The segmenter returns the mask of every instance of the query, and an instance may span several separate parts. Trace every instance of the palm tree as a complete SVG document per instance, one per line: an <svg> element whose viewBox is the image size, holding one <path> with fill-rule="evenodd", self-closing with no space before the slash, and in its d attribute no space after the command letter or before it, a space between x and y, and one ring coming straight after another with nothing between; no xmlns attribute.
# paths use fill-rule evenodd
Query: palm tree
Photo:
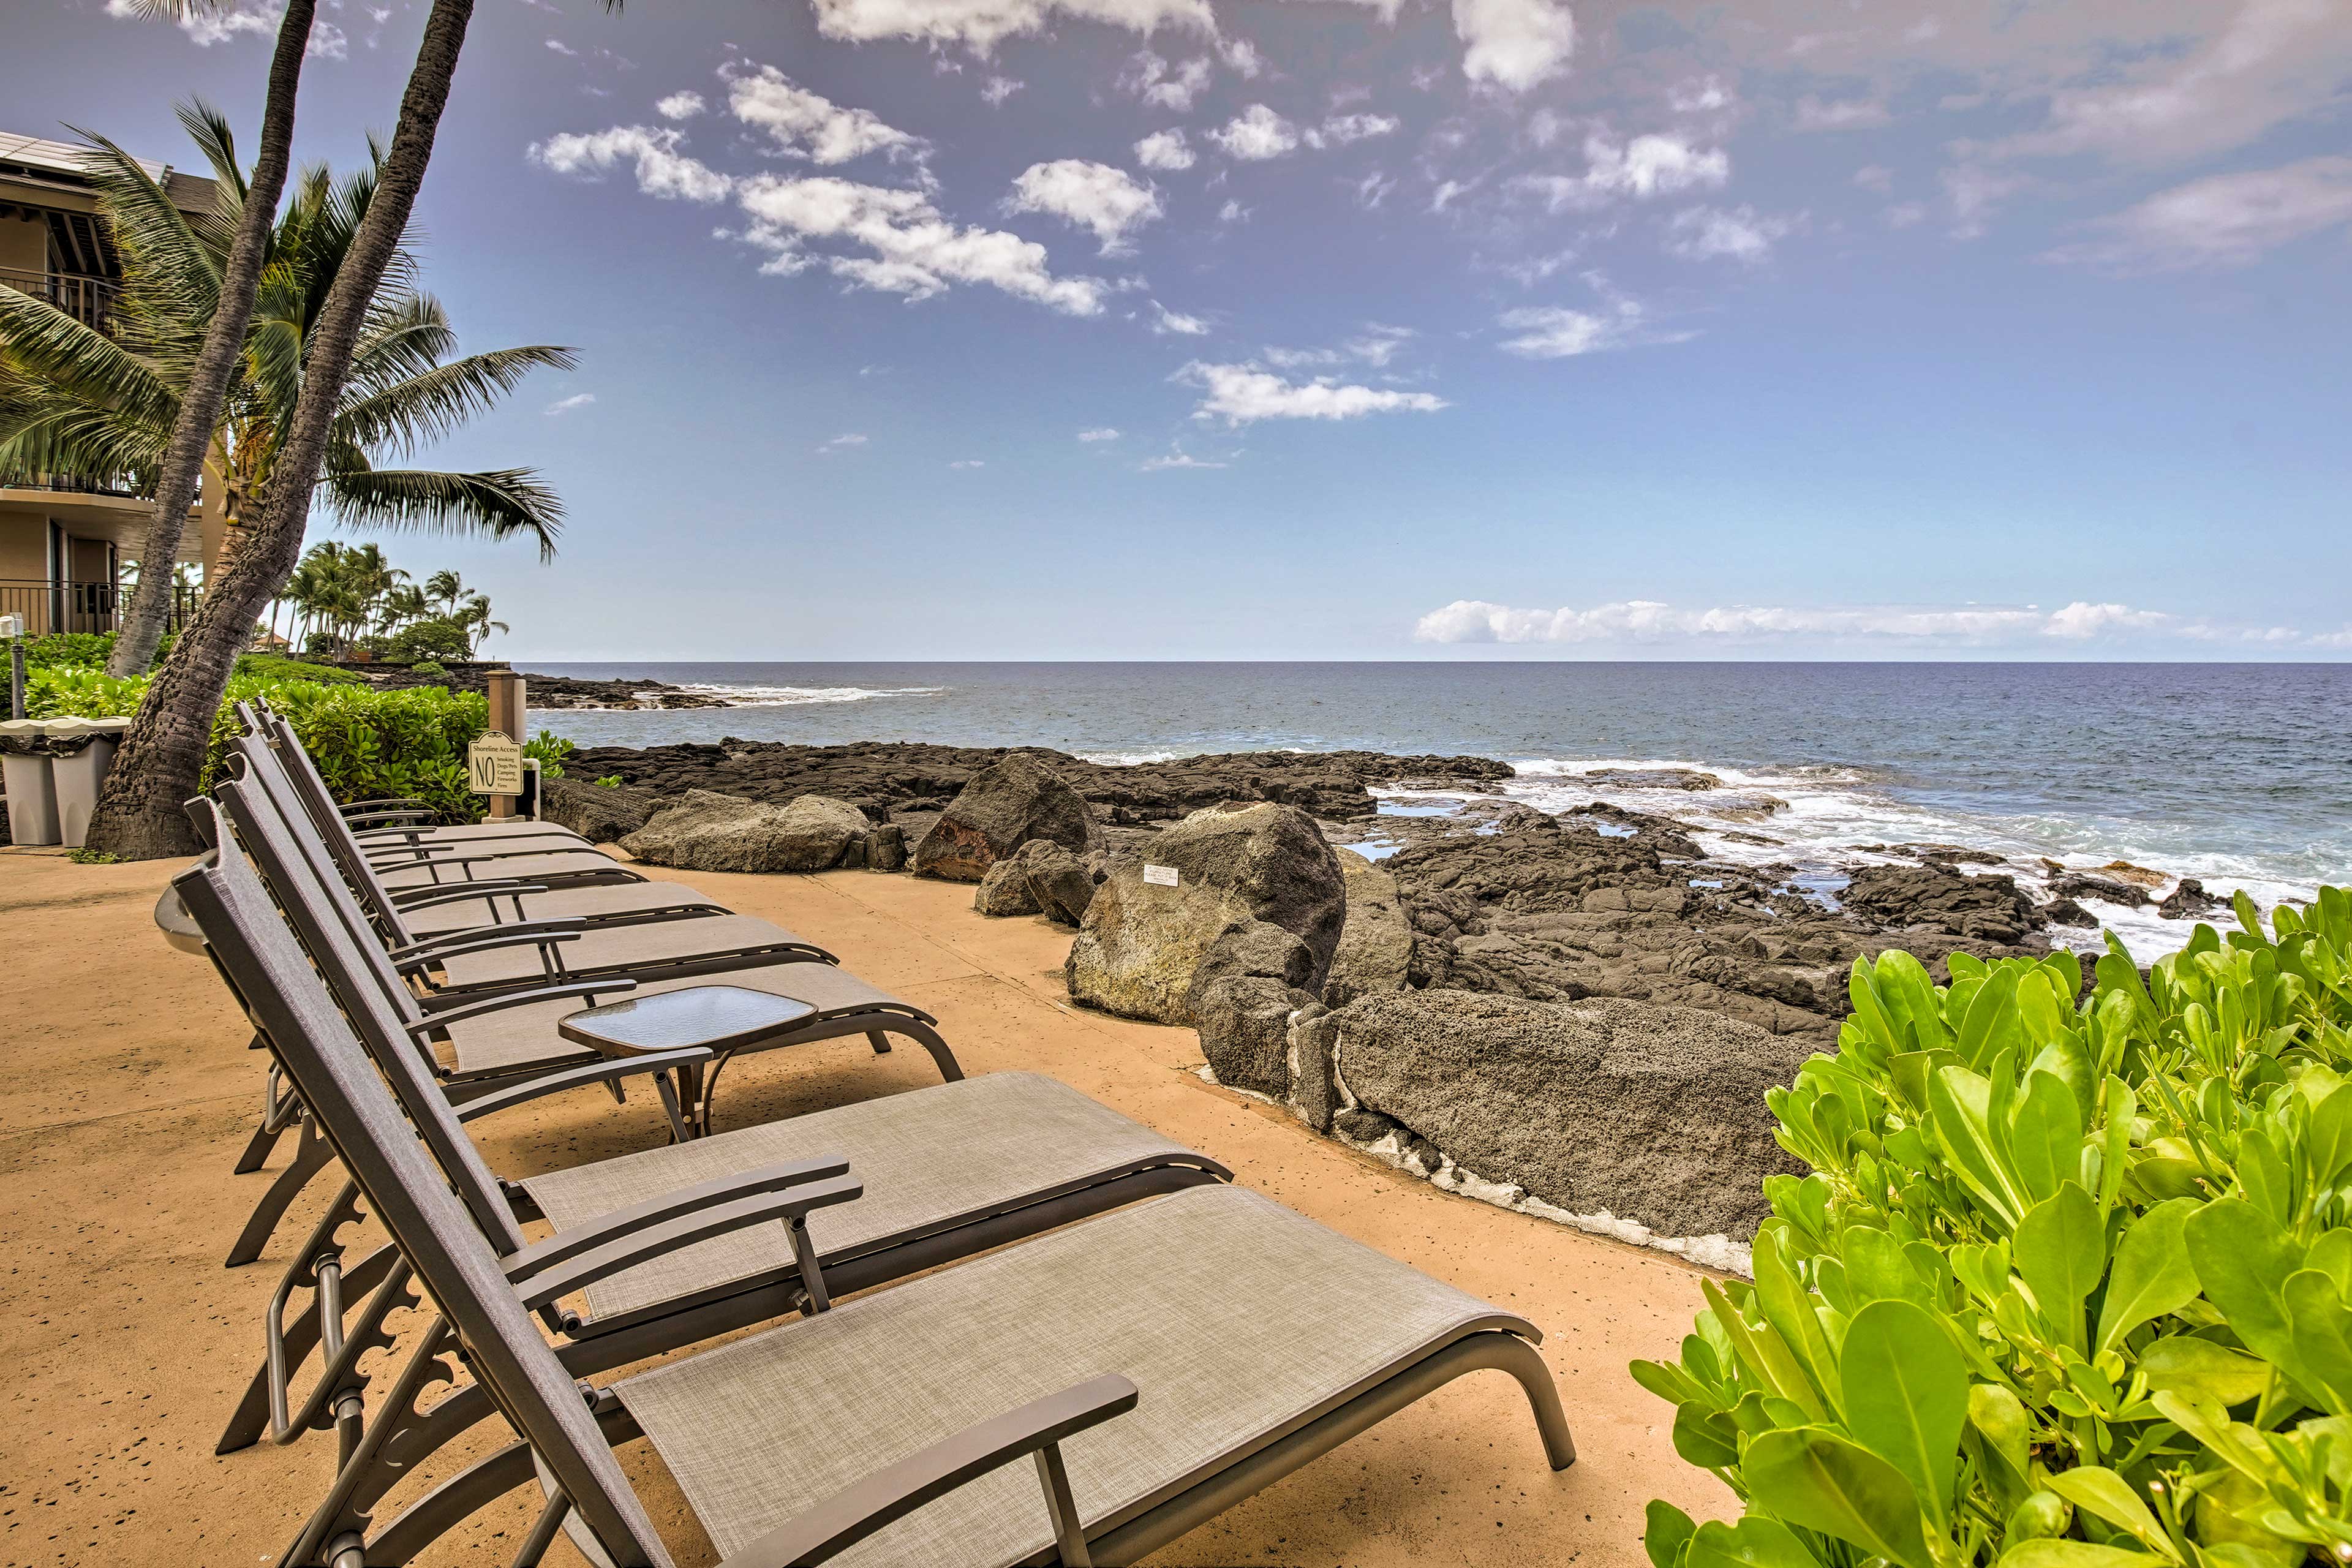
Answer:
<svg viewBox="0 0 2352 1568"><path fill-rule="evenodd" d="M467 633L467 659L472 659L480 645L491 633L507 634L511 628L506 624L490 618L490 602L486 595L475 593L451 618Z"/></svg>
<svg viewBox="0 0 2352 1568"><path fill-rule="evenodd" d="M245 626L297 564L317 479L327 467L340 408L379 289L401 252L401 243L424 180L474 8L474 0L433 0L374 195L316 315L302 363L302 386L286 425L278 458L279 476L261 495L249 543L210 589L145 693L97 803L86 843L95 851L136 859L193 853L201 847L179 806L197 786L215 717L231 674Z"/></svg>
<svg viewBox="0 0 2352 1568"><path fill-rule="evenodd" d="M153 512L141 548L141 559L165 561L176 558L201 471L221 419L230 383L246 337L289 163L299 78L315 15L315 0L288 0L282 16L267 84L257 157L246 198L211 293L211 307L156 478ZM110 662L110 673L121 677L145 671L160 642L171 602L157 584L136 588ZM177 21L189 12L219 9L219 0L131 0L131 10Z"/></svg>
<svg viewBox="0 0 2352 1568"><path fill-rule="evenodd" d="M411 622L425 618L430 612L424 592L413 584L403 582L388 589L376 605L376 626L379 632L390 632Z"/></svg>
<svg viewBox="0 0 2352 1568"><path fill-rule="evenodd" d="M454 617L460 604L470 593L456 570L443 569L429 575L423 585L426 596L444 616Z"/></svg>
<svg viewBox="0 0 2352 1568"><path fill-rule="evenodd" d="M190 349L201 340L222 237L245 199L230 130L217 113L197 107L184 119L217 175L219 205L210 223L189 223L142 167L105 142L90 165L102 215L124 260L124 286L111 339L26 294L0 290L0 466L152 476L160 468L178 414ZM405 252L372 308L335 411L318 497L348 526L531 536L549 557L562 512L557 497L527 468L460 473L377 468L378 456L408 453L492 406L533 368L572 364L570 350L537 345L452 358L456 338L438 302L414 288L415 262ZM274 234L244 353L235 368L208 470L222 491L229 528L225 557L242 549L250 507L268 484L306 376L320 310L376 191L374 167L339 180L320 166L304 171Z"/></svg>

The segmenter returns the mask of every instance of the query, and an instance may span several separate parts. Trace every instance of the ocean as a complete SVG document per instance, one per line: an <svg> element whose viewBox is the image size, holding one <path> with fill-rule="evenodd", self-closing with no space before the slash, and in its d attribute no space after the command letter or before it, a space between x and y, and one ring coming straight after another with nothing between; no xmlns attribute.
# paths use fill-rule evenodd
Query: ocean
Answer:
<svg viewBox="0 0 2352 1568"><path fill-rule="evenodd" d="M1648 663L1109 663L534 664L523 667L581 679L650 679L720 694L740 707L679 711L549 711L535 721L583 744L648 745L726 737L814 744L898 739L978 746L1041 745L1109 763L1268 748L1476 754L1512 762L1519 775L1493 793L1552 812L1596 800L1684 819L1718 859L1795 864L1798 882L1830 900L1853 866L1883 858L1867 846L1940 842L1995 852L2039 896L2048 859L2083 868L2119 859L2271 903L2352 879L2352 665ZM2188 928L2145 910L2083 900L2145 959L2179 944ZM1692 793L1644 780L1591 779L1596 771L1700 769L1722 780L1721 790ZM1383 812L1421 815L1459 797L1384 791Z"/></svg>

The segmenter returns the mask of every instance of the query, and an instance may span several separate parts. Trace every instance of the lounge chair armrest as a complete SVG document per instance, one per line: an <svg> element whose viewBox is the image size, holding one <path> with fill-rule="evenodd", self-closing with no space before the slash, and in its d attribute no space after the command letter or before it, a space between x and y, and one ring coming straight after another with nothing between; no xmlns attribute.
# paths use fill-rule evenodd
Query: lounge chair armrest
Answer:
<svg viewBox="0 0 2352 1568"><path fill-rule="evenodd" d="M541 936L545 933L572 933L574 939L585 931L587 922L580 917L550 917L532 921L510 922L492 927L479 927L443 933L387 950L387 957L397 965L413 958L444 956L457 943L480 942L487 946L513 944L516 940Z"/></svg>
<svg viewBox="0 0 2352 1568"><path fill-rule="evenodd" d="M508 1257L503 1262L508 1278L518 1284L618 1239L720 1205L845 1175L849 1167L845 1155L824 1155L776 1163L690 1184L604 1215L591 1223L558 1234ZM633 1066L650 1058L633 1058Z"/></svg>
<svg viewBox="0 0 2352 1568"><path fill-rule="evenodd" d="M1024 1455L1053 1456L1052 1474L1060 1474L1058 1444L1067 1437L1134 1409L1140 1396L1134 1383L1112 1373L1077 1384L973 1426L876 1472L723 1560L720 1568L796 1568L823 1562L932 1500Z"/></svg>
<svg viewBox="0 0 2352 1568"><path fill-rule="evenodd" d="M431 885L415 889L393 890L392 899L396 907L404 910L418 910L453 902L484 900L493 898L547 892L547 885L512 879L485 880L478 882Z"/></svg>
<svg viewBox="0 0 2352 1568"><path fill-rule="evenodd" d="M420 818L428 823L439 814L429 806L380 808L369 810L345 809L338 812L347 826L394 820L413 823ZM381 827L354 832L354 837L362 840L393 833L418 831L414 826L403 827Z"/></svg>
<svg viewBox="0 0 2352 1568"><path fill-rule="evenodd" d="M394 969L405 974L441 965L445 960L468 953L520 946L536 946L580 940L583 932L574 929L548 931L508 931L494 935L482 935L478 931L464 933L464 938L430 951L392 960ZM544 971L551 978L562 973L559 968ZM455 990L460 987L446 987L443 990Z"/></svg>
<svg viewBox="0 0 2352 1568"><path fill-rule="evenodd" d="M451 1107L458 1121L467 1122L552 1094L581 1087L707 1063L716 1055L702 1046L632 1057L604 1058L541 1074L479 1095Z"/></svg>
<svg viewBox="0 0 2352 1568"><path fill-rule="evenodd" d="M432 1013L430 1016L407 1026L408 1034L423 1037L449 1025L517 1006L565 998L584 997L593 1000L600 995L626 994L636 989L635 981L625 979L604 979L496 994L483 998L461 994L421 997L419 1003ZM451 1005L436 1006L446 999Z"/></svg>
<svg viewBox="0 0 2352 1568"><path fill-rule="evenodd" d="M851 1201L863 1194L862 1182L846 1174L699 1209L617 1238L539 1274L519 1291L526 1310L533 1310L648 1259L666 1255L711 1237L774 1220L782 1220L804 1236L804 1216L814 1208Z"/></svg>
<svg viewBox="0 0 2352 1568"><path fill-rule="evenodd" d="M339 805L337 811L347 818L354 812L373 808L407 807L432 810L430 805L417 797L373 797Z"/></svg>

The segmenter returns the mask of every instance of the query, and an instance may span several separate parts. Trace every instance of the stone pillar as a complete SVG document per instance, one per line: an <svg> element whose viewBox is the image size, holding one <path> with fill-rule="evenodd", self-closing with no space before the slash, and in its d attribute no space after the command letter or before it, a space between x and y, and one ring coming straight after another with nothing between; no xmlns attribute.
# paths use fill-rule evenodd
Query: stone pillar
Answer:
<svg viewBox="0 0 2352 1568"><path fill-rule="evenodd" d="M525 679L522 675L509 668L488 672L488 726L490 731L503 733L519 745L528 740ZM511 818L517 815L517 799L510 795L492 795L488 797L488 816L494 819Z"/></svg>

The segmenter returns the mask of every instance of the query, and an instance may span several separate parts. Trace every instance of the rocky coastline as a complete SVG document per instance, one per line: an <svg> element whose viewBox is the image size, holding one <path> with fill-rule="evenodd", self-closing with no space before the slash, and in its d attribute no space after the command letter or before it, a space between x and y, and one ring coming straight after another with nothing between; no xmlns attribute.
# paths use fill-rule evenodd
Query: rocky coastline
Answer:
<svg viewBox="0 0 2352 1568"><path fill-rule="evenodd" d="M654 679L583 679L525 671L529 702L533 708L569 710L646 710L722 709L737 706L725 698ZM440 673L366 663L347 663L340 666L382 689L401 689L427 685L478 693L487 691L488 673L509 668L499 662L478 661L445 667Z"/></svg>
<svg viewBox="0 0 2352 1568"><path fill-rule="evenodd" d="M2078 895L2150 897L2172 879L2132 866L2073 873L2084 885L2039 903L1990 854L1952 845L1888 846L1833 894L1795 883L1790 866L1709 858L1684 819L1599 805L1551 816L1477 794L1513 774L1509 764L1475 757L1256 752L1108 766L1053 751L875 742L822 748L729 740L714 743L581 750L548 792L549 816L657 865L803 872L852 865L971 883L982 914L1050 920L1074 931L1065 982L1077 1005L1195 1029L1213 1079L1286 1107L1306 1125L1453 1190L1737 1269L1762 1216L1761 1179L1801 1167L1777 1146L1763 1096L1814 1052L1834 1050L1853 962L1900 946L1945 980L1948 957L2041 955L2079 911ZM1460 791L1449 809L1383 814L1393 791L1422 801ZM2183 879L2167 900L2194 914L2202 890ZM1696 773L1675 790L1710 795L1717 782Z"/></svg>

